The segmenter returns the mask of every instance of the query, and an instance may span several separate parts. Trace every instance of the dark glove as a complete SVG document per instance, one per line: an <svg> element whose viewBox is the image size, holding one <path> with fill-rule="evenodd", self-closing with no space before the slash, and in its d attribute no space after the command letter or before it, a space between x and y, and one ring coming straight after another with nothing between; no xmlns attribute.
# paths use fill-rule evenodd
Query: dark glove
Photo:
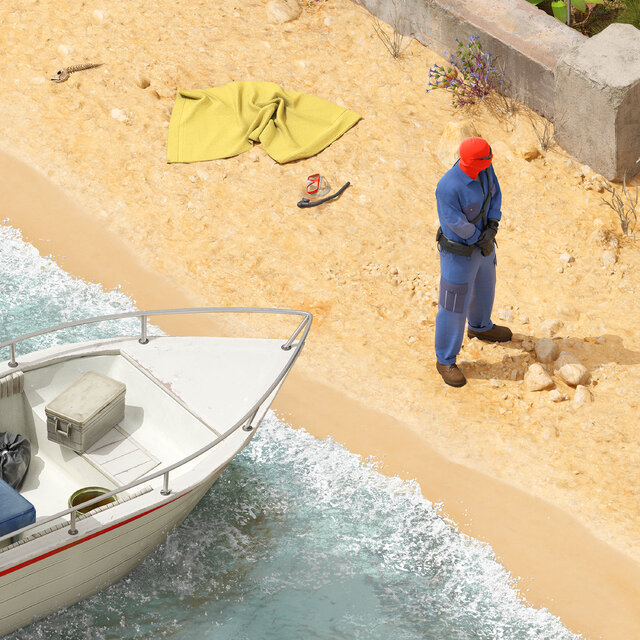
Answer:
<svg viewBox="0 0 640 640"><path fill-rule="evenodd" d="M494 243L497 233L499 225L498 221L494 219L489 219L486 228L481 234L475 244L475 246L479 247L483 256L491 255L494 250Z"/></svg>

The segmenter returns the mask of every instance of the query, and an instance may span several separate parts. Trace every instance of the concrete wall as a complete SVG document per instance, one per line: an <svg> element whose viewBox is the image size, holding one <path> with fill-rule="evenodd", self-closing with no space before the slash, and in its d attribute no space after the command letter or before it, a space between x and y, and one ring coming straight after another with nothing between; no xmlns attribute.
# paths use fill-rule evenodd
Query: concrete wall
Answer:
<svg viewBox="0 0 640 640"><path fill-rule="evenodd" d="M612 24L600 33L570 50L560 60L555 71L555 139L562 147L609 179L623 180L624 175L631 177L640 170L640 64L640 31L628 24Z"/></svg>
<svg viewBox="0 0 640 640"><path fill-rule="evenodd" d="M559 135L558 142L578 159L609 179L620 179L624 173L629 177L640 171L640 165L634 162L640 155L640 129L637 122L640 112L640 88L625 76L624 97L617 102L611 115L611 106L618 98L607 101L606 116L598 122L599 107L590 108L589 99L599 100L596 89L580 96L581 90L570 70L579 61L580 69L574 75L584 75L584 60L592 66L596 53L589 44L602 35L589 39L524 0L354 0L359 4L404 35L412 37L439 54L456 50L455 37L465 41L470 35L478 35L484 50L495 55L505 72L505 88L508 93L542 115L555 122ZM630 27L638 36L637 43L631 33L627 32L623 57L640 62L640 32L628 25L610 25L603 34L619 26ZM592 140L596 139L610 150L606 153L592 154ZM570 103L580 102L592 115L586 119ZM561 59L565 73L560 83L556 79L556 70ZM604 39L603 46L616 46L614 35ZM640 70L634 66L630 72L640 83ZM562 97L570 84L574 88L570 98ZM618 72L615 66L608 69L609 76ZM598 85L602 79L599 75L592 86Z"/></svg>

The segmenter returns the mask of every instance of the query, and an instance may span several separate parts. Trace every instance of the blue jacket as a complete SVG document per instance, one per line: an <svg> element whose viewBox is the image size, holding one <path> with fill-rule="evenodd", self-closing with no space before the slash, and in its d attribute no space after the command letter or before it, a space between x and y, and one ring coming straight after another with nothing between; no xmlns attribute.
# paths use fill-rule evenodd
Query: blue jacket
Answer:
<svg viewBox="0 0 640 640"><path fill-rule="evenodd" d="M487 171L491 172L492 192L491 200L485 212L487 219L501 220L501 207L502 197L499 183L492 165L486 170L480 172L478 176L480 182L471 178L463 172L457 162L439 181L436 190L436 200L439 219L444 235L451 240L471 245L477 241L483 229L483 221L481 217L474 225L470 221L479 215L485 196L488 185Z"/></svg>

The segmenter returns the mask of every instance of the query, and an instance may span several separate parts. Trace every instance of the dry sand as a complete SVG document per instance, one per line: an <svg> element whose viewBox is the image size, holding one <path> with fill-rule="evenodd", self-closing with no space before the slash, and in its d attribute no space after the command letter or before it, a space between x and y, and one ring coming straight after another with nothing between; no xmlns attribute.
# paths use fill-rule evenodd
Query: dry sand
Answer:
<svg viewBox="0 0 640 640"><path fill-rule="evenodd" d="M315 319L307 347L277 405L283 418L320 436L330 434L356 452L379 457L384 472L419 478L425 497L439 502L462 529L490 542L507 568L520 577L526 599L557 614L571 629L595 637L632 639L640 627L640 535L637 530L640 495L637 386L640 375L640 329L635 321L640 261L637 243L622 236L616 215L601 204L593 176L557 147L528 163L522 155L538 144L524 106L508 119L486 106L456 114L445 91L425 94L428 67L441 58L415 42L395 61L375 35L367 12L346 0L310 3L295 22L269 24L264 2L204 3L85 1L7 1L0 9L0 47L9 64L3 71L1 148L13 156L2 156L3 215L45 254L52 254L67 271L112 287L120 283L142 308L182 305L297 307L313 311ZM447 123L467 119L491 142L504 197L494 321L509 324L519 338L503 346L466 341L459 360L470 381L462 390L445 387L434 367L433 338L439 271L434 235L437 224L433 189L446 168L435 152ZM165 164L167 125L177 88L203 88L250 79L271 81L339 103L363 115L363 120L317 157L280 167L259 148L235 158L191 165ZM521 378L534 357L530 343L545 335L545 320L562 321L553 339L573 353L590 369L593 402L574 408L574 389L555 378L555 386L568 400L553 403L549 391L529 392ZM308 211L296 208L307 175L319 171L336 187L349 179L352 185L340 200ZM47 79L61 67L87 61L105 62L105 66L73 75L66 83L54 84ZM162 325L166 330L206 331L202 320ZM40 177L14 157L43 172ZM563 268L561 254L574 257Z"/></svg>

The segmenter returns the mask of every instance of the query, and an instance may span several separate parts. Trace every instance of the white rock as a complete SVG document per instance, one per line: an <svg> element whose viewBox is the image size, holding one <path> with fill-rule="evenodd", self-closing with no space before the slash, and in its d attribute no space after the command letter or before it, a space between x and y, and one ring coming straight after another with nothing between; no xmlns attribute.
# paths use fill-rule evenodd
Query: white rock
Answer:
<svg viewBox="0 0 640 640"><path fill-rule="evenodd" d="M535 343L535 351L537 359L541 362L546 363L552 362L559 356L559 348L556 342L549 338L542 338Z"/></svg>
<svg viewBox="0 0 640 640"><path fill-rule="evenodd" d="M552 389L549 393L549 399L553 402L561 402L566 400L567 396L559 391L558 389Z"/></svg>
<svg viewBox="0 0 640 640"><path fill-rule="evenodd" d="M572 406L576 409L587 403L591 403L593 401L593 397L589 389L582 385L578 385L572 402Z"/></svg>
<svg viewBox="0 0 640 640"><path fill-rule="evenodd" d="M60 55L64 56L68 56L70 52L70 48L67 46L63 44L62 44L58 46L57 50Z"/></svg>
<svg viewBox="0 0 640 640"><path fill-rule="evenodd" d="M564 326L563 322L557 319L550 319L543 322L541 326L542 332L548 337L552 337Z"/></svg>
<svg viewBox="0 0 640 640"><path fill-rule="evenodd" d="M582 385L587 382L589 375L588 371L584 365L572 363L565 364L557 370L558 375L568 384L573 386Z"/></svg>
<svg viewBox="0 0 640 640"><path fill-rule="evenodd" d="M446 125L436 148L436 155L438 159L444 167L449 168L459 159L459 147L461 142L468 137L481 137L472 121L467 120L450 122Z"/></svg>
<svg viewBox="0 0 640 640"><path fill-rule="evenodd" d="M104 19L104 13L100 10L94 10L92 14L93 19L97 22L101 23Z"/></svg>
<svg viewBox="0 0 640 640"><path fill-rule="evenodd" d="M124 122L123 123L128 121L128 116L124 110L117 108L113 108L110 113L112 117L120 122Z"/></svg>
<svg viewBox="0 0 640 640"><path fill-rule="evenodd" d="M529 324L529 317L525 315L521 316L520 316L519 320L521 324Z"/></svg>
<svg viewBox="0 0 640 640"><path fill-rule="evenodd" d="M611 250L605 250L602 254L602 261L603 267L609 267L614 265L617 261L617 257L615 252Z"/></svg>
<svg viewBox="0 0 640 640"><path fill-rule="evenodd" d="M268 20L271 22L276 24L288 22L296 19L300 16L302 9L298 1L299 0L271 0L266 6Z"/></svg>
<svg viewBox="0 0 640 640"><path fill-rule="evenodd" d="M551 388L554 384L552 379L542 365L538 363L531 364L524 376L524 380L526 388L531 391L540 391L546 389Z"/></svg>
<svg viewBox="0 0 640 640"><path fill-rule="evenodd" d="M499 312L499 319L504 321L509 322L513 321L514 315L513 316L513 311L510 309L500 309Z"/></svg>
<svg viewBox="0 0 640 640"><path fill-rule="evenodd" d="M560 261L565 268L568 264L575 262L575 258L571 255L568 253L564 253L560 255Z"/></svg>
<svg viewBox="0 0 640 640"><path fill-rule="evenodd" d="M554 363L554 371L558 371L561 367L567 364L582 364L579 360L573 353L566 351L561 351Z"/></svg>
<svg viewBox="0 0 640 640"><path fill-rule="evenodd" d="M410 336L407 341L407 344L410 345L415 344L417 341L417 337L413 336Z"/></svg>

